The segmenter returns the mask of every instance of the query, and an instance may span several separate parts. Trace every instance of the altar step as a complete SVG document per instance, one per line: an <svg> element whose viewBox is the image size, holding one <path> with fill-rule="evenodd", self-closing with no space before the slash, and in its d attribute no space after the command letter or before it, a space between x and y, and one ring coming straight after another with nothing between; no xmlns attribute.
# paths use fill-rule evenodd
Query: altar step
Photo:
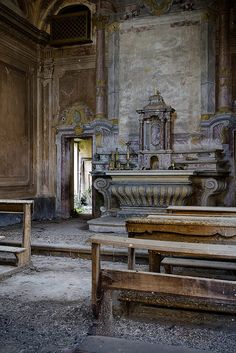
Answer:
<svg viewBox="0 0 236 353"><path fill-rule="evenodd" d="M173 346L156 343L146 343L146 342L130 340L122 338L118 338L103 336L87 336L83 342L81 343L79 347L69 352L72 353L132 353L147 353L145 352L154 353L199 353L203 351L190 348L179 346ZM209 353L209 351L204 350L205 353Z"/></svg>
<svg viewBox="0 0 236 353"><path fill-rule="evenodd" d="M102 217L90 220L87 222L89 226L89 230L93 232L104 233L112 233L127 234L127 231L125 225L125 218L121 218L109 216L104 216L106 217Z"/></svg>

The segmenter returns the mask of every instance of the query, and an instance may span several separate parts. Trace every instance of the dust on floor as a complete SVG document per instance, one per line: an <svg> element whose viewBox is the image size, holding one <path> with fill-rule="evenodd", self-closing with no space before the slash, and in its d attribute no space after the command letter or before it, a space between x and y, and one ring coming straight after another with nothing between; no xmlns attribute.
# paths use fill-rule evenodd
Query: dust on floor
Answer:
<svg viewBox="0 0 236 353"><path fill-rule="evenodd" d="M42 256L33 256L31 267L0 282L0 353L61 353L74 348L89 334L99 334L108 335L147 342L155 342L199 349L199 353L207 349L216 353L236 353L236 318L231 315L226 316L200 313L188 313L171 310L158 309L153 317L142 315L126 317L118 313L113 317L97 321L92 318L90 301L91 289L91 264L89 260ZM41 233L43 240L53 243L59 239L61 244L65 240L66 244L84 242L91 234L86 229L86 224L73 221L63 222L48 222L33 224L33 239ZM5 229L11 237L18 237L20 225ZM119 267L127 265L118 263L106 263L106 267Z"/></svg>

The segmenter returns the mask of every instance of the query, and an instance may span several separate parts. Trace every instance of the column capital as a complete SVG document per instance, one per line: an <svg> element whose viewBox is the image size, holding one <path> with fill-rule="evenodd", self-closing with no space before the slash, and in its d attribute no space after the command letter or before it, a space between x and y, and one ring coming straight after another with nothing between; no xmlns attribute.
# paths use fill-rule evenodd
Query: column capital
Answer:
<svg viewBox="0 0 236 353"><path fill-rule="evenodd" d="M105 30L105 29L107 26L109 22L110 16L108 15L103 14L99 13L97 13L93 16L93 20L95 27L96 25L97 30Z"/></svg>

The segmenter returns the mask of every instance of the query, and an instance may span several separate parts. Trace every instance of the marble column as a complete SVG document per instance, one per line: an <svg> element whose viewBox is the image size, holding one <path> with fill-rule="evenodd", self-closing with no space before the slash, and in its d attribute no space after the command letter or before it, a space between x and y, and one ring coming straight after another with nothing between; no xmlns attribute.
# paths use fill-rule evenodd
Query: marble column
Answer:
<svg viewBox="0 0 236 353"><path fill-rule="evenodd" d="M230 10L228 3L228 0L220 0L219 3L219 68L218 91L218 112L222 112L222 113L231 111L232 101L231 93L232 89L231 75L232 75L231 71L230 48L229 38Z"/></svg>
<svg viewBox="0 0 236 353"><path fill-rule="evenodd" d="M106 73L105 62L105 54L106 56L105 47L105 28L108 22L108 16L100 14L97 14L95 19L96 23L96 118L105 119L107 115L106 109L107 93Z"/></svg>

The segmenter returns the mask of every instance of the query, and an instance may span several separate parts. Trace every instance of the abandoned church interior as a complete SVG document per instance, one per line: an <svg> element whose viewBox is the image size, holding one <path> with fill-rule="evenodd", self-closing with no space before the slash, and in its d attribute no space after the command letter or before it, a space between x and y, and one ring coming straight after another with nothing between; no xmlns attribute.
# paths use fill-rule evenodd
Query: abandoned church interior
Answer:
<svg viewBox="0 0 236 353"><path fill-rule="evenodd" d="M117 352L186 352L234 353L236 344L235 334L227 336L236 313L236 37L236 1L230 0L0 0L0 255L2 252L0 275L0 299L8 301L0 314L4 327L14 321L14 311L6 309L15 302L14 289L20 298L27 298L27 293L19 289L24 276L33 276L51 266L64 271L60 289L55 289L54 293L62 293L67 282L65 271L71 271L71 301L67 298L67 287L62 302L69 300L67 309L74 310L72 302L80 302L78 311L85 324L74 344L63 334L69 330L64 322L60 338L52 329L52 341L45 346L42 337L31 346L26 342L33 341L29 333L21 339L9 338L10 345L7 349L7 338L0 333L0 353L28 352L95 353ZM140 320L144 319L136 307L146 307L144 316L149 320L156 307L159 316L162 309L184 310L180 316L190 309L212 315L210 321L218 320L224 328L219 345L212 332L212 344L203 340L203 347L192 341L181 342L180 329L173 316L168 319L173 327L178 327L179 341L174 342L167 337L155 340L153 334L137 343L136 328L129 334L130 322L123 323L127 331L121 335L122 324L118 323L116 312L136 313ZM53 301L58 295L39 298L40 288L35 297L37 303ZM80 272L80 262L84 272L81 280L85 285L78 285L74 271ZM76 332L77 319L71 316L71 331ZM14 333L25 331L13 324ZM60 310L55 308L55 315L60 323ZM82 292L77 295L76 283ZM148 321L147 332L153 329ZM7 287L12 294L8 299ZM154 329L159 333L163 326ZM163 312L160 323L167 314ZM14 286L9 282L15 278ZM63 307L63 313L70 316Z"/></svg>
<svg viewBox="0 0 236 353"><path fill-rule="evenodd" d="M49 219L55 217L69 217L74 208L74 199L90 193L93 216L98 217L101 212L107 213L134 206L162 208L174 204L235 206L235 103L236 99L235 6L221 0L218 10L214 1L197 1L193 2L175 1L100 1L8 1L1 1L1 167L0 190L1 198L34 198L34 219ZM132 184L138 178L142 187L147 181L152 191L144 190L142 202ZM121 176L123 180L123 190L117 188ZM148 179L159 179L163 187L157 182ZM145 195L151 192L150 201ZM183 186L177 190L176 184Z"/></svg>

